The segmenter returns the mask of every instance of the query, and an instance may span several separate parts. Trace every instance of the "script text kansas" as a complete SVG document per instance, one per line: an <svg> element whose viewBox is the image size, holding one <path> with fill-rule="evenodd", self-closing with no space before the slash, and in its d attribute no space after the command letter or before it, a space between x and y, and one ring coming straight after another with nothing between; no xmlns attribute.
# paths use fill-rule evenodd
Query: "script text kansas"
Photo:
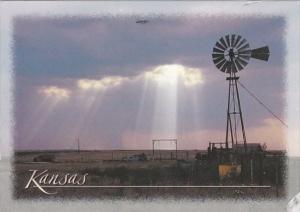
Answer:
<svg viewBox="0 0 300 212"><path fill-rule="evenodd" d="M58 174L52 174L47 170L39 171L41 170L28 170L32 173L25 187L25 189L27 189L35 187L39 189L42 192L49 195L51 194L55 194L58 192L50 192L46 190L47 187L47 189L52 187L54 188L68 186L83 186L86 182L86 178L87 180L88 173L82 174L75 173L71 174L72 173Z"/></svg>

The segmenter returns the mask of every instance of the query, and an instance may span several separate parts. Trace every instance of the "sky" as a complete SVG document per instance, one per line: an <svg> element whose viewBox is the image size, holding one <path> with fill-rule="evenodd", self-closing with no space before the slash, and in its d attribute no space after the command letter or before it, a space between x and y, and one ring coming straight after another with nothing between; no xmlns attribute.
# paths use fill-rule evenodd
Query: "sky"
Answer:
<svg viewBox="0 0 300 212"><path fill-rule="evenodd" d="M285 82L286 74L284 70L285 47L284 43L285 21L282 17L212 16L143 16L121 16L44 18L40 17L19 17L14 20L14 40L15 110L15 150L46 149L75 149L77 145L76 138L80 138L81 149L151 149L151 139L166 138L178 138L178 149L206 149L209 141L223 142L225 138L227 94L228 86L225 74L219 71L212 62L211 53L215 42L221 37L230 33L239 34L246 38L252 48L268 45L272 54L268 62L251 59L245 69L238 73L241 82L245 85L277 115L283 119L285 104ZM268 149L285 149L284 126L256 102L241 87L240 94L246 134L248 142L258 142L267 144ZM148 24L136 24L136 20L147 18ZM161 148L175 148L170 144L162 144Z"/></svg>

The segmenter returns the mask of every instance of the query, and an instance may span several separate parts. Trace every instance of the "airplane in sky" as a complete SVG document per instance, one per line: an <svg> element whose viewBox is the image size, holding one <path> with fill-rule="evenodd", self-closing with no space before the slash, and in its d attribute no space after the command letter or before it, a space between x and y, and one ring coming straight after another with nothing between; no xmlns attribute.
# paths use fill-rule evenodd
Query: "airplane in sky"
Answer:
<svg viewBox="0 0 300 212"><path fill-rule="evenodd" d="M137 20L136 23L139 24L145 24L149 22L149 20Z"/></svg>

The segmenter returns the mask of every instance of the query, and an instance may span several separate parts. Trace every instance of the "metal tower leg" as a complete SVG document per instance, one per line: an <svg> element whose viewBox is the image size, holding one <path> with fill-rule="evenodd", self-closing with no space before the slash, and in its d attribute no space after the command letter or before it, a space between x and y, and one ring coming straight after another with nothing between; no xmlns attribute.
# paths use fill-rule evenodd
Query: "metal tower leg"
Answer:
<svg viewBox="0 0 300 212"><path fill-rule="evenodd" d="M231 126L230 121L230 98L231 94L230 96L231 90L231 80L229 80L228 96L228 100L227 111L227 115L226 130L226 137L225 139L226 149L228 149L228 137L229 123Z"/></svg>
<svg viewBox="0 0 300 212"><path fill-rule="evenodd" d="M247 146L246 137L245 130L244 126L242 113L240 101L238 89L237 82L238 79L236 77L235 81L235 85L237 96L238 104L240 119L241 123L242 131L244 146L245 154L247 151Z"/></svg>
<svg viewBox="0 0 300 212"><path fill-rule="evenodd" d="M236 144L238 143L237 128L237 120L238 118L242 129L242 140L244 144L244 149L246 153L247 151L247 147L245 130L242 113L239 95L237 81L240 78L235 75L235 73L230 73L230 76L226 78L229 82L228 100L227 111L226 135L226 140L225 138L226 146L228 150L229 132L231 137L232 147Z"/></svg>

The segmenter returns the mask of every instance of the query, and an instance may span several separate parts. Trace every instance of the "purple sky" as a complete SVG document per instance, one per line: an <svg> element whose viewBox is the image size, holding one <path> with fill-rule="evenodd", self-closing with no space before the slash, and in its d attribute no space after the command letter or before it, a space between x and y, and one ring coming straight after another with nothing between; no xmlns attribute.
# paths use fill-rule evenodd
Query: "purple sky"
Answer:
<svg viewBox="0 0 300 212"><path fill-rule="evenodd" d="M151 140L155 138L178 137L180 149L205 149L210 141L224 141L225 136L227 89L226 75L217 70L211 59L212 48L219 38L229 33L239 34L246 38L252 48L268 45L271 52L270 60L266 62L251 59L246 68L239 73L241 81L280 117L283 117L285 102L284 85L285 81L284 60L284 19L279 17L188 17L176 16L145 17L151 21L144 25L134 23L141 17L113 17L85 18L81 17L51 18L40 18L20 17L15 19L14 30L14 64L16 84L15 93L16 134L15 149L74 149L76 145L75 138L80 137L82 149L132 149L151 148ZM284 149L285 145L282 125L244 91L240 89L247 139L251 142L265 142L269 149ZM174 83L174 71L178 80Z"/></svg>

